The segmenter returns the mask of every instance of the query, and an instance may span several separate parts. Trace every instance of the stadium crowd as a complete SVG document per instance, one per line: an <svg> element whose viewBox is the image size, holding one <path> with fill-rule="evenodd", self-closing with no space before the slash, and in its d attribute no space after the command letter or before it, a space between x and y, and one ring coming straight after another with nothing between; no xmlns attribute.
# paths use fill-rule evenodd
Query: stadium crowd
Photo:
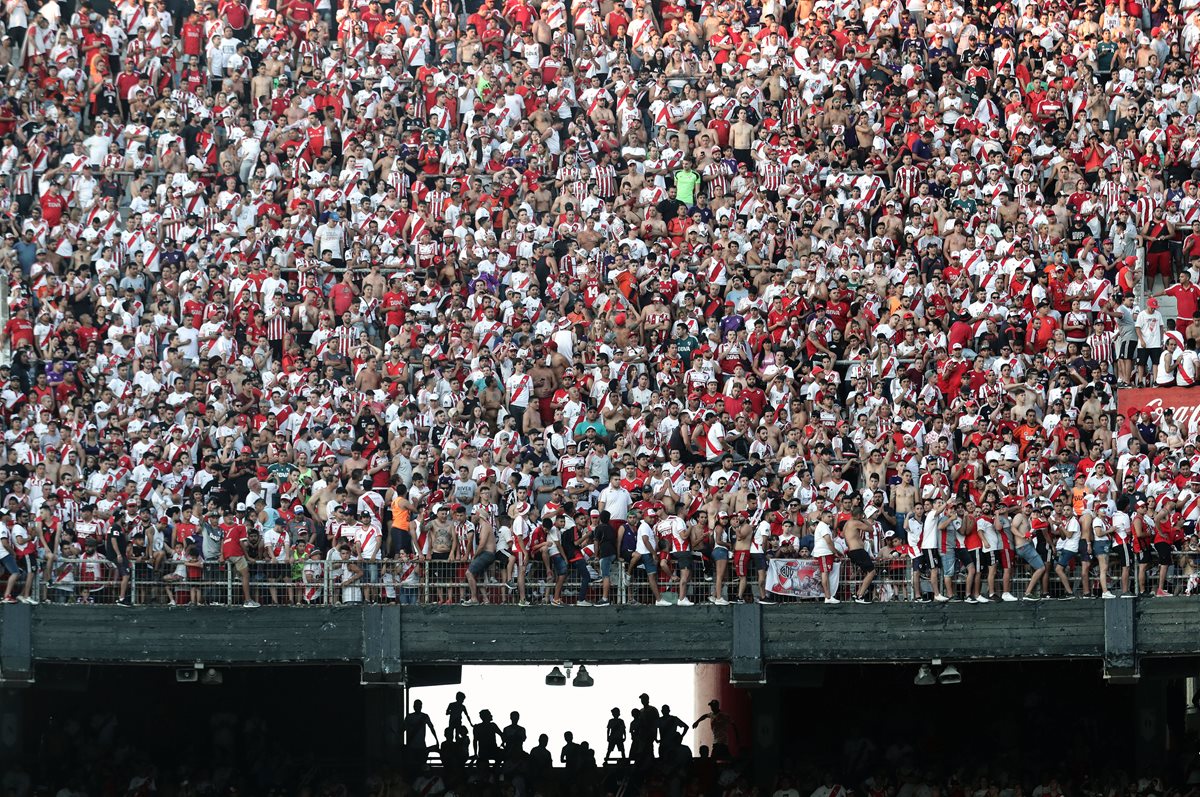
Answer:
<svg viewBox="0 0 1200 797"><path fill-rule="evenodd" d="M825 601L836 602L835 565L859 580L843 597L871 601L882 564L913 599L976 601L1191 592L1200 499L1196 425L1167 411L1118 408L1116 391L1133 386L1193 386L1197 377L1200 223L1196 2L776 0L637 3L489 0L477 5L271 0L4 2L0 45L0 260L7 275L0 528L6 602L38 600L34 570L49 584L96 579L102 567L115 569L114 601L127 606L132 567L186 583L222 567L240 581L240 603L259 605L252 577L263 561L291 572L283 602L329 600L327 568L338 568L339 599L376 600L417 570L438 584L436 601L482 603L501 582L526 604L531 563L541 561L556 606L567 577L580 581L575 604L612 602L612 584L630 571L659 603L766 599L770 558L812 557Z"/></svg>

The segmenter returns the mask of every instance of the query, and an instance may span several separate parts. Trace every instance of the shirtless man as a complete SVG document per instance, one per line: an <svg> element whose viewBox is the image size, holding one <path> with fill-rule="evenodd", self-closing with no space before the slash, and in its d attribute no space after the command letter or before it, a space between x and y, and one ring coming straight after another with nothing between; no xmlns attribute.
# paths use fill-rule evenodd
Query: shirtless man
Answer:
<svg viewBox="0 0 1200 797"><path fill-rule="evenodd" d="M735 530L734 553L734 573L738 580L737 601L744 602L748 586L748 575L750 567L753 536L753 525L747 521L742 521Z"/></svg>
<svg viewBox="0 0 1200 797"><path fill-rule="evenodd" d="M849 559L864 575L854 599L856 603L870 603L873 592L872 583L876 574L876 568L870 555L865 548L864 536L871 527L862 519L861 510L855 509L851 518L844 523L843 530L847 548L847 554Z"/></svg>
<svg viewBox="0 0 1200 797"><path fill-rule="evenodd" d="M496 559L496 539L493 527L485 512L479 512L479 504L475 508L476 516L475 555L468 567L466 575L469 593L464 605L479 605L481 602L478 580L484 576L494 563Z"/></svg>
<svg viewBox="0 0 1200 797"><path fill-rule="evenodd" d="M445 562L453 558L456 551L457 539L449 515L449 506L441 502L434 507L434 519L429 522L429 534L431 558L434 562ZM447 587L453 576L453 565L435 563L432 567L434 579L439 584L438 589L439 604L446 605L451 603L450 592Z"/></svg>
<svg viewBox="0 0 1200 797"><path fill-rule="evenodd" d="M553 367L553 355L548 353L532 363L529 369L529 375L533 380L533 391L537 404L538 412L536 417L531 419L529 424L530 428L534 428L533 422L538 421L536 428L543 428L553 422L553 409L551 405L551 400L559 386L559 375Z"/></svg>
<svg viewBox="0 0 1200 797"><path fill-rule="evenodd" d="M1045 562L1037 551L1034 542L1033 533L1029 516L1031 505L1026 500L1013 515L1010 528L1017 556L1026 562L1034 570L1022 598L1024 600L1037 600L1033 595L1035 587L1042 582L1042 578L1046 571Z"/></svg>

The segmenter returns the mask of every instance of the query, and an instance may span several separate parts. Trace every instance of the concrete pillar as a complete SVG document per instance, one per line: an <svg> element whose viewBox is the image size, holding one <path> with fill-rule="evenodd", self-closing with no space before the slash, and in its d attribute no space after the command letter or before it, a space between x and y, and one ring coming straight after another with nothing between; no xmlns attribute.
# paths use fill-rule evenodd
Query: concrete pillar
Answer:
<svg viewBox="0 0 1200 797"><path fill-rule="evenodd" d="M1136 770L1141 773L1166 772L1177 759L1180 745L1183 739L1187 698L1184 679L1142 677L1134 687L1134 729L1135 733L1134 746Z"/></svg>
<svg viewBox="0 0 1200 797"><path fill-rule="evenodd" d="M406 702L404 688L397 686L367 687L362 689L364 704L365 751L368 765L396 768L400 767L403 744L403 724Z"/></svg>
<svg viewBox="0 0 1200 797"><path fill-rule="evenodd" d="M23 758L25 751L25 704L26 694L24 690L9 688L0 688L0 767L12 764L18 764Z"/></svg>
<svg viewBox="0 0 1200 797"><path fill-rule="evenodd" d="M778 771L782 745L781 710L781 689L769 685L750 690L752 718L752 736L754 767L754 780L762 788L771 788Z"/></svg>

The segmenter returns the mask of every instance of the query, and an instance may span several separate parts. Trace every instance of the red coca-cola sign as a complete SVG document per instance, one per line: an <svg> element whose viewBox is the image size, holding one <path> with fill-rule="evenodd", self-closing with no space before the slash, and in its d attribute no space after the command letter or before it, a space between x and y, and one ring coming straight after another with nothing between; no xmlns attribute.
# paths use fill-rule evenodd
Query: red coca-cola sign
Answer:
<svg viewBox="0 0 1200 797"><path fill-rule="evenodd" d="M1162 388L1122 389L1118 392L1118 411L1127 417L1131 409L1146 410L1156 415L1159 410L1173 409L1175 419L1182 423L1200 423L1200 388L1166 387Z"/></svg>

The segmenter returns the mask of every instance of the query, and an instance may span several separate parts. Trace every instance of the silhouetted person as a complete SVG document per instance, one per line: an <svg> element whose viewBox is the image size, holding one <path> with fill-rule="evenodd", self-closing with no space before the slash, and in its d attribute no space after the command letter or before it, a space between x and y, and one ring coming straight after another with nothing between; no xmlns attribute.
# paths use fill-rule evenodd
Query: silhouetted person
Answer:
<svg viewBox="0 0 1200 797"><path fill-rule="evenodd" d="M527 738L526 731L519 723L520 714L514 710L510 715L510 724L503 729L502 734L505 756L506 760L511 761L519 759L524 754L524 744Z"/></svg>
<svg viewBox="0 0 1200 797"><path fill-rule="evenodd" d="M528 771L532 785L536 788L544 785L553 767L553 761L552 752L548 749L549 737L546 733L538 736L538 744L528 754Z"/></svg>
<svg viewBox="0 0 1200 797"><path fill-rule="evenodd" d="M639 696L643 717L647 722L652 734L652 741L657 741L657 736L659 714L658 710L651 704L648 694L643 693Z"/></svg>
<svg viewBox="0 0 1200 797"><path fill-rule="evenodd" d="M501 732L498 726L493 722L491 712L485 709L479 712L480 721L473 726L473 737L475 761L477 766L490 766L501 760L500 744Z"/></svg>
<svg viewBox="0 0 1200 797"><path fill-rule="evenodd" d="M469 742L464 738L459 738L454 728L447 728L444 732L445 737L440 746L440 755L444 769L449 773L458 773L465 767L469 754Z"/></svg>
<svg viewBox="0 0 1200 797"><path fill-rule="evenodd" d="M560 762L564 767L566 777L569 779L577 776L580 768L580 748L578 744L574 742L572 732L569 731L564 733L564 745L560 753Z"/></svg>
<svg viewBox="0 0 1200 797"><path fill-rule="evenodd" d="M597 764L594 751L588 742L585 741L579 744L578 756L579 764L579 773L585 784L595 778Z"/></svg>
<svg viewBox="0 0 1200 797"><path fill-rule="evenodd" d="M709 704L710 711L697 719L692 725L692 729L697 728L705 719L709 721L713 740L712 757L719 761L729 761L732 757L729 745L729 737L731 730L736 738L737 729L729 715L721 711L719 701L711 700Z"/></svg>
<svg viewBox="0 0 1200 797"><path fill-rule="evenodd" d="M468 740L469 735L463 722L465 718L467 724L472 724L469 714L465 706L465 693L457 692L455 701L447 706L445 713L449 718L448 729L454 731L457 738Z"/></svg>
<svg viewBox="0 0 1200 797"><path fill-rule="evenodd" d="M647 716L641 709L636 708L631 711L631 719L629 726L631 740L630 757L636 763L641 764L653 759L653 737L648 723Z"/></svg>
<svg viewBox="0 0 1200 797"><path fill-rule="evenodd" d="M660 749L660 754L666 757L668 752L672 753L682 744L682 736L688 729L687 723L672 714L669 705L663 705L661 715L658 722Z"/></svg>
<svg viewBox="0 0 1200 797"><path fill-rule="evenodd" d="M422 701L415 700L411 710L404 720L405 740L405 753L410 767L418 771L424 768L428 756L429 742L426 734L426 730L437 740L437 733L429 717L422 710Z"/></svg>
<svg viewBox="0 0 1200 797"><path fill-rule="evenodd" d="M620 750L620 760L627 758L626 747L627 730L625 721L621 719L619 707L611 710L612 717L607 724L607 747L604 759L606 763L611 759L614 750Z"/></svg>

